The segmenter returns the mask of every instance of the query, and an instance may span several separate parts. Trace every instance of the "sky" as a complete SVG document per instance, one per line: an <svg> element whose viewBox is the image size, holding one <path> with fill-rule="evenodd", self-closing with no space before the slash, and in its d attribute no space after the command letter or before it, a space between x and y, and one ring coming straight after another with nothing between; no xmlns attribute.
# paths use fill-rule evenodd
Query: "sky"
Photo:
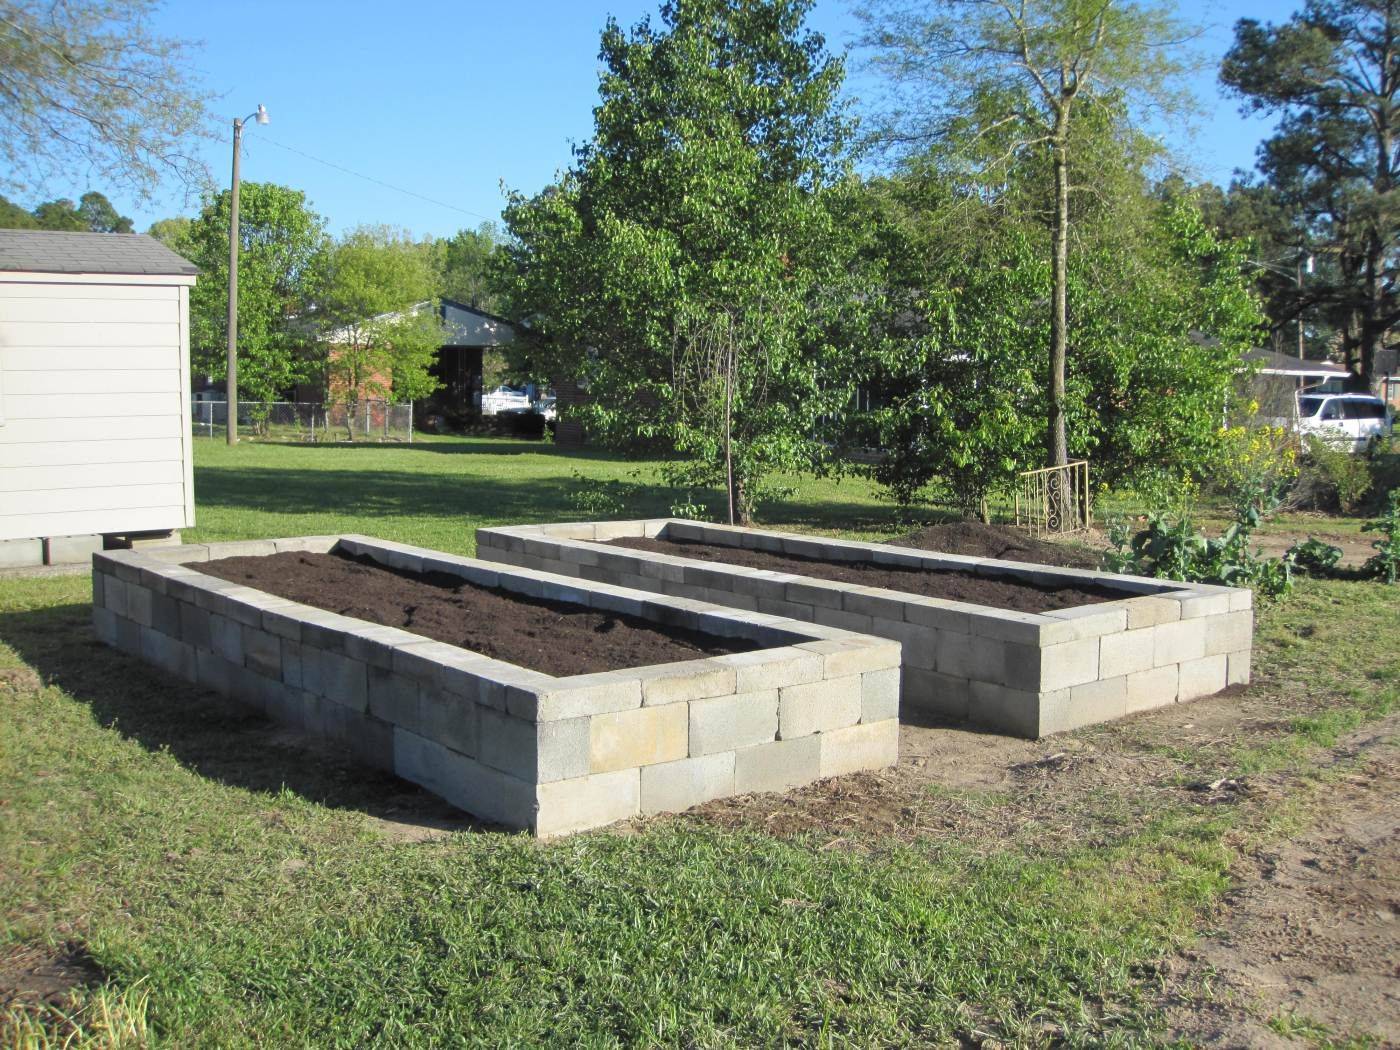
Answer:
<svg viewBox="0 0 1400 1050"><path fill-rule="evenodd" d="M198 75L217 98L218 134L203 150L217 186L228 185L232 121L265 104L272 120L268 126L247 126L241 178L275 182L303 190L335 234L362 224L386 224L422 235L444 235L499 218L506 189L533 195L570 163L570 146L590 136L597 86L599 33L610 15L627 27L657 10L659 0L406 0L395 5L375 0L168 0L153 26L161 34L201 43L195 54ZM1179 0L1179 15L1201 32L1196 44L1205 66L1192 82L1203 109L1191 126L1174 125L1161 131L1195 178L1227 183L1235 170L1253 167L1255 147L1271 128L1269 122L1240 116L1238 100L1223 97L1214 68L1232 40L1232 26L1241 16L1278 21L1295 5L1277 0ZM150 203L111 193L114 203L143 230L155 219L197 212L199 201L170 185ZM848 0L818 0L809 22L837 53L853 44L859 28ZM39 198L76 197L92 187L77 177L71 184L51 183ZM847 91L857 99L873 85L855 60Z"/></svg>

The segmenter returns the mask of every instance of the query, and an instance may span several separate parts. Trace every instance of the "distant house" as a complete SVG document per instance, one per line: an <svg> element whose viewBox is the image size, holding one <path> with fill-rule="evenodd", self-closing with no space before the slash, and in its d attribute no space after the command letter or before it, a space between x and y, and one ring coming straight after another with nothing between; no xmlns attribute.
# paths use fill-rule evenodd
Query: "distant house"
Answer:
<svg viewBox="0 0 1400 1050"><path fill-rule="evenodd" d="M104 544L171 535L194 524L190 413L189 295L198 268L151 237L136 235L0 229L0 566L81 560Z"/></svg>
<svg viewBox="0 0 1400 1050"><path fill-rule="evenodd" d="M483 360L485 352L504 348L514 342L517 328L513 322L472 306L451 300L440 300L439 311L447 333L447 340L440 350L431 374L443 384L440 390L415 405L415 418L426 419L431 415L438 415L452 422L479 416L483 386Z"/></svg>
<svg viewBox="0 0 1400 1050"><path fill-rule="evenodd" d="M1331 362L1302 359L1265 349L1247 351L1243 356L1245 362L1258 367L1248 383L1247 395L1259 404L1259 416L1266 418L1292 418L1296 410L1295 395L1304 388L1321 392L1340 392L1345 390L1351 374L1344 366Z"/></svg>

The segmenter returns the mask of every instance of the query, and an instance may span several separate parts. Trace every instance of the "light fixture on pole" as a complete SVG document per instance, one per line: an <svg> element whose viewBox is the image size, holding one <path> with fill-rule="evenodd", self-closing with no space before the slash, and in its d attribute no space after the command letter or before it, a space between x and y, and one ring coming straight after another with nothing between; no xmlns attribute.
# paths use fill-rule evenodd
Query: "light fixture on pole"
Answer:
<svg viewBox="0 0 1400 1050"><path fill-rule="evenodd" d="M237 273L239 242L239 202L241 141L244 124L250 119L259 125L268 125L269 118L265 105L259 104L255 112L244 118L233 120L233 152L232 163L228 298L226 405L227 414L226 433L227 445L234 445L238 442L237 427L238 402L237 391L237 314L238 306Z"/></svg>

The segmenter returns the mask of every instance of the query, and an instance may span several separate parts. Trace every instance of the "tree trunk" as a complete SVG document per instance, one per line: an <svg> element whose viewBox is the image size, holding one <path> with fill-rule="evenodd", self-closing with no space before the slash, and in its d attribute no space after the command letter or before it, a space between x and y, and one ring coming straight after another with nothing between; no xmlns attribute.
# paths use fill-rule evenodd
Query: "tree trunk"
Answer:
<svg viewBox="0 0 1400 1050"><path fill-rule="evenodd" d="M737 475L731 475L731 482L729 488L729 497L734 513L734 524L741 526L750 526L752 521L745 488L743 478Z"/></svg>
<svg viewBox="0 0 1400 1050"><path fill-rule="evenodd" d="M1067 291L1069 204L1069 182L1067 148L1067 113L1057 119L1056 138L1052 148L1055 198L1055 213L1053 230L1051 342L1049 364L1049 400L1047 446L1047 466L1061 466L1068 462L1065 416L1065 391L1067 344Z"/></svg>

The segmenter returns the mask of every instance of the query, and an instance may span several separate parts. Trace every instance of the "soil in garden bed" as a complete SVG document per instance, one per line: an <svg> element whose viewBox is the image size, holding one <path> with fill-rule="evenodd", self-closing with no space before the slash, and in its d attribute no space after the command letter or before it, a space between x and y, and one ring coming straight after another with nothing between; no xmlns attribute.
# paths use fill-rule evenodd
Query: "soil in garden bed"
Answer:
<svg viewBox="0 0 1400 1050"><path fill-rule="evenodd" d="M415 573L387 568L367 557L287 552L272 555L223 558L192 566L208 574L321 609L404 630L556 677L673 662L759 649L756 643L661 625L641 618L599 611L568 603L539 599L476 585L444 572Z"/></svg>
<svg viewBox="0 0 1400 1050"><path fill-rule="evenodd" d="M1015 611L1037 613L1127 598L1124 592L1091 584L1065 586L1045 585L1026 580L981 575L967 570L908 568L863 562L837 562L797 555L745 549L693 540L631 537L610 541L609 545L731 565L778 571L838 582L849 583Z"/></svg>
<svg viewBox="0 0 1400 1050"><path fill-rule="evenodd" d="M1100 553L1087 546L1072 542L1053 542L1031 536L1012 527L968 520L928 526L887 541L892 545L914 548L931 552L1076 568L1097 569L1100 563Z"/></svg>

